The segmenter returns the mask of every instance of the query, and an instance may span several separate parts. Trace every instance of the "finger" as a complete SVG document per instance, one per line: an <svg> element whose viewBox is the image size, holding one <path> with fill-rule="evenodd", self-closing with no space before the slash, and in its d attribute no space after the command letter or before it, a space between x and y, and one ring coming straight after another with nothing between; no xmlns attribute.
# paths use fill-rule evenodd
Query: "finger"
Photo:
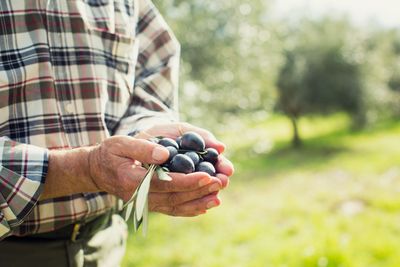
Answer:
<svg viewBox="0 0 400 267"><path fill-rule="evenodd" d="M149 193L149 204L150 208L160 206L175 206L187 202L197 199L199 199L210 194L211 193L216 192L220 190L222 185L219 183L214 182L197 190L186 192L161 193Z"/></svg>
<svg viewBox="0 0 400 267"><path fill-rule="evenodd" d="M169 156L169 152L166 148L162 146L146 140L133 138L134 137L119 137L119 142L117 147L119 155L120 155L139 161L143 163L152 164L159 164L163 163L167 160Z"/></svg>
<svg viewBox="0 0 400 267"><path fill-rule="evenodd" d="M217 163L216 164L216 168L217 172L223 174L227 176L232 176L234 172L234 168L232 163L226 158L222 155L220 155Z"/></svg>
<svg viewBox="0 0 400 267"><path fill-rule="evenodd" d="M150 192L178 192L193 191L198 189L206 185L213 183L218 183L222 186L221 182L218 178L209 176L207 173L201 172L198 172L189 174L173 173L169 173L173 181L161 181L158 179L153 179L151 185Z"/></svg>
<svg viewBox="0 0 400 267"><path fill-rule="evenodd" d="M214 135L210 132L206 130L192 125L187 123L182 123L177 127L180 127L181 133L182 134L186 132L193 131L197 133L202 136L205 141L206 145L206 147L211 147L216 149L219 153L223 153L223 150L224 152L226 146L222 142L218 141Z"/></svg>
<svg viewBox="0 0 400 267"><path fill-rule="evenodd" d="M206 210L219 206L221 202L216 194L212 194L202 198L191 201L175 206L164 206L154 207L154 211L162 213L173 216L193 216L193 214L199 215L205 213Z"/></svg>
<svg viewBox="0 0 400 267"><path fill-rule="evenodd" d="M226 188L229 184L230 182L229 177L223 174L220 173L216 175L219 180L220 178L221 184L222 182L222 186L221 190L222 189Z"/></svg>

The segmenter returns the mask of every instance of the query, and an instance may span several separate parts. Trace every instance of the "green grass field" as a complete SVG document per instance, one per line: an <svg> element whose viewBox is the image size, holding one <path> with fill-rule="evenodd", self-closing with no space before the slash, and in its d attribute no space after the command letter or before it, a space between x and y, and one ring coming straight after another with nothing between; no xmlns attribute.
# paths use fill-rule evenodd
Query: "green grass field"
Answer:
<svg viewBox="0 0 400 267"><path fill-rule="evenodd" d="M146 238L139 234L131 234L123 266L192 267L308 266L329 267L338 266L377 267L400 266L400 123L386 123L362 132L350 132L347 116L337 115L326 118L302 119L301 130L305 143L303 149L295 150L289 148L290 126L286 119L278 116L225 128L231 131L221 131L219 135L229 146L228 154L235 164L237 171L228 189L221 193L222 205L201 217L185 219L152 214L150 218L149 232Z"/></svg>

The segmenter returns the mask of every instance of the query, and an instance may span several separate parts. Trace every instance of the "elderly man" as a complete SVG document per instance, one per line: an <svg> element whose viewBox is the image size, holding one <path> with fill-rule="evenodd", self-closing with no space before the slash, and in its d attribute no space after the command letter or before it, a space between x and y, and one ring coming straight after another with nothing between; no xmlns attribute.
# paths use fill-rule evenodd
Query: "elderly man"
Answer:
<svg viewBox="0 0 400 267"><path fill-rule="evenodd" d="M179 44L150 0L2 0L0 4L0 236L0 266L118 266L123 255L127 232L126 225L120 216L122 204L130 198L146 171L138 162L161 164L167 160L169 153L163 146L145 140L152 136L176 137L187 131L194 131L202 135L208 145L223 153L224 145L209 132L185 123L177 122L177 80L179 57ZM217 174L214 178L203 172L188 174L170 173L173 179L170 183L153 178L149 196L149 210L175 216L196 216L220 204L217 192L227 186L229 177L234 172L231 163L221 155L217 164Z"/></svg>

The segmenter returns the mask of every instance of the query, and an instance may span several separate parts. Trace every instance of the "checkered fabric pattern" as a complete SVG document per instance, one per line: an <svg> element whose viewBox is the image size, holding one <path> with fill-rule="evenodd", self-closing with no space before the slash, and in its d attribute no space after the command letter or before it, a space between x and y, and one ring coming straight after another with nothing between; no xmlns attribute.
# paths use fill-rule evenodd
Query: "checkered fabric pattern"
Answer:
<svg viewBox="0 0 400 267"><path fill-rule="evenodd" d="M159 121L172 121L177 119L177 80L179 64L179 45L167 25L150 0L0 0L0 239L12 234L21 236L51 231L72 223L96 216L119 205L115 197L105 193L78 194L50 200L39 201L47 172L49 149L67 149L95 144L112 135L123 135L149 127Z"/></svg>

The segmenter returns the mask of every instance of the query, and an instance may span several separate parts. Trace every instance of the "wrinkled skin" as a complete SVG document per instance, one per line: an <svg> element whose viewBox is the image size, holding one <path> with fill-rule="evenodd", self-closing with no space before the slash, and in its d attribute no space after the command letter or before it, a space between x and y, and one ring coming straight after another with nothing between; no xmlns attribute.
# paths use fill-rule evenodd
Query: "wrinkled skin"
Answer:
<svg viewBox="0 0 400 267"><path fill-rule="evenodd" d="M174 179L169 182L152 179L149 196L149 210L175 216L195 216L205 213L207 209L218 206L220 202L218 192L229 185L229 177L234 173L233 164L222 155L225 145L216 139L209 131L184 123L170 123L155 126L133 137L117 136L107 139L90 152L90 173L93 181L100 190L116 195L125 201L129 200L135 190L146 173L146 169L142 167L140 163L161 164L168 160L169 153L166 148L146 140L156 136L164 136L174 139L186 132L191 131L197 132L204 138L207 147L215 148L221 154L216 165L217 176L212 177L206 173L200 172L188 174L174 173L168 174Z"/></svg>

